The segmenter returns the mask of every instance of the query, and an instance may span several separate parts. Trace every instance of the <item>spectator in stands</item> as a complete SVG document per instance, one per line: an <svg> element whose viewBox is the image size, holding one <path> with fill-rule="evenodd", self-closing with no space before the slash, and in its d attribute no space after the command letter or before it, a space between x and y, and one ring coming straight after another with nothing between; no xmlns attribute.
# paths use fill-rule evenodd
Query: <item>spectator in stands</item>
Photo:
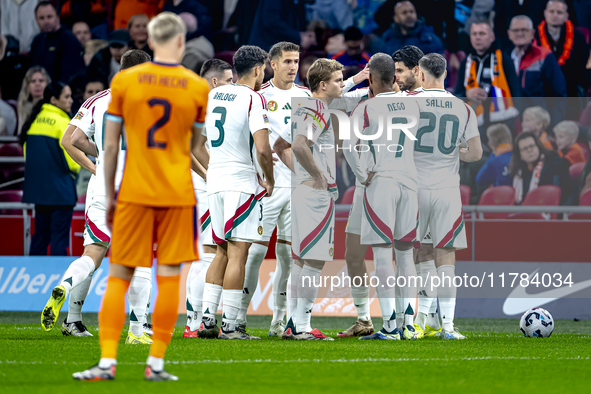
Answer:
<svg viewBox="0 0 591 394"><path fill-rule="evenodd" d="M25 61L23 57L19 55L19 40L10 35L0 35L0 75L5 76L10 76L9 78L5 77L0 78L0 97L5 100L13 100L17 99L24 74L26 70L23 64Z"/></svg>
<svg viewBox="0 0 591 394"><path fill-rule="evenodd" d="M344 74L347 75L354 75L361 71L368 64L371 54L364 51L363 35L359 29L354 26L350 26L345 30L344 37L346 46L346 50L341 51L332 56L332 59L337 61L345 67ZM358 84L357 88L365 86L368 84Z"/></svg>
<svg viewBox="0 0 591 394"><path fill-rule="evenodd" d="M306 56L301 60L300 65L298 72L298 78L299 82L296 82L299 84L303 86L309 87L309 85L307 79L307 73L312 64L318 59L316 56Z"/></svg>
<svg viewBox="0 0 591 394"><path fill-rule="evenodd" d="M579 197L580 196L587 192L591 189L591 156L585 166L582 173L579 193ZM589 127L587 134L589 147L591 151L591 127Z"/></svg>
<svg viewBox="0 0 591 394"><path fill-rule="evenodd" d="M418 62L424 55L422 51L416 46L409 45L397 50L392 56L395 63L395 85L398 85L400 91L406 91L411 92L422 86L418 79L419 71L419 67Z"/></svg>
<svg viewBox="0 0 591 394"><path fill-rule="evenodd" d="M207 7L206 7L197 0L167 0L163 7L163 11L167 11L179 15L182 13L189 13L195 16L197 20L197 29L190 33L187 33L187 41L204 35L207 38L211 37L212 31L212 18Z"/></svg>
<svg viewBox="0 0 591 394"><path fill-rule="evenodd" d="M565 79L556 59L551 50L538 46L534 39L535 32L532 21L527 15L519 15L512 18L508 34L510 39L515 48L509 53L513 60L518 77L521 82L521 97L566 97L566 84Z"/></svg>
<svg viewBox="0 0 591 394"><path fill-rule="evenodd" d="M557 149L559 156L567 159L571 165L580 162L585 162L585 155L580 145L576 142L579 134L579 126L573 121L566 121L566 120L558 123L553 129L554 134L555 134Z"/></svg>
<svg viewBox="0 0 591 394"><path fill-rule="evenodd" d="M106 38L108 33L108 23L107 18L108 10L106 2L111 3L111 1L109 0L63 0L59 2L61 5L61 21L67 25L72 26L79 21L84 21L89 27L89 31L97 38Z"/></svg>
<svg viewBox="0 0 591 394"><path fill-rule="evenodd" d="M429 26L418 20L416 10L413 4L409 1L399 1L394 8L393 25L383 33L379 47L381 48L380 52L391 53L407 45L413 45L419 48L425 53L435 53L444 54L444 48L441 40L435 33L433 27Z"/></svg>
<svg viewBox="0 0 591 394"><path fill-rule="evenodd" d="M527 108L523 111L523 115L521 125L522 132L530 132L540 139L546 149L550 150L554 150L554 147L546 131L551 122L550 114L543 108L539 106L536 106Z"/></svg>
<svg viewBox="0 0 591 394"><path fill-rule="evenodd" d="M75 36L69 31L62 27L56 10L52 3L48 1L40 1L35 10L35 16L41 32L34 38L29 56L31 65L39 65L45 68L53 80L67 82L76 75L84 72L85 68L83 57L83 50L82 46Z"/></svg>
<svg viewBox="0 0 591 394"><path fill-rule="evenodd" d="M113 0L114 12L113 29L126 29L129 20L136 14L145 14L150 19L158 14L161 10L161 0Z"/></svg>
<svg viewBox="0 0 591 394"><path fill-rule="evenodd" d="M32 66L26 73L22 83L21 89L19 94L17 107L18 111L18 118L19 124L17 134L20 134L22 127L36 103L43 98L43 94L46 87L51 82L51 78L43 67L39 66Z"/></svg>
<svg viewBox="0 0 591 394"><path fill-rule="evenodd" d="M153 52L150 48L148 44L148 36L147 25L149 21L148 17L143 14L138 14L131 17L128 22L127 28L129 32L131 39L128 45L129 49L137 49L142 50L150 55L151 58L153 58Z"/></svg>
<svg viewBox="0 0 591 394"><path fill-rule="evenodd" d="M313 2L309 2L306 4L307 16L307 20L321 20L325 21L327 26L332 29L338 29L343 30L354 24L352 1L348 0L316 0Z"/></svg>
<svg viewBox="0 0 591 394"><path fill-rule="evenodd" d="M84 47L86 44L92 37L89 25L83 21L78 21L73 24L72 28L72 32L76 37L82 46Z"/></svg>
<svg viewBox="0 0 591 394"><path fill-rule="evenodd" d="M83 97L83 102L85 101L96 94L106 89L105 83L102 80L98 79L91 79L87 81L84 92Z"/></svg>
<svg viewBox="0 0 591 394"><path fill-rule="evenodd" d="M522 203L527 193L535 189L539 186L548 185L555 185L561 187L561 205L568 203L571 198L571 183L569 171L570 164L567 160L562 158L556 153L545 148L539 139L533 133L523 132L515 138L512 156L509 166L510 173L513 178L513 186L515 190L515 201L518 205Z"/></svg>
<svg viewBox="0 0 591 394"><path fill-rule="evenodd" d="M488 144L492 151L492 153L476 175L476 181L478 189L482 191L490 186L512 185L512 178L509 173L508 168L512 155L513 146L512 145L512 135L510 129L504 124L497 124L489 127L486 131L488 138Z"/></svg>
<svg viewBox="0 0 591 394"><path fill-rule="evenodd" d="M586 65L589 58L590 50L583 34L578 30L574 28L573 24L569 19L568 6L564 0L551 0L547 2L544 12L544 20L538 25L537 30L536 37L540 45L552 51L558 61L566 80L567 94L569 97L586 96L586 91L589 86L589 82L586 76Z"/></svg>
<svg viewBox="0 0 591 394"><path fill-rule="evenodd" d="M60 82L52 82L44 90L43 99L38 102L23 127L21 142L25 143L25 178L23 190L23 202L35 204L35 228L30 251L30 255L47 255L47 248L51 243L51 255L66 255L69 242L69 235L74 207L77 201L76 188L76 177L81 167L73 161L60 144L62 136L70 120L69 114L72 103L70 87Z"/></svg>
<svg viewBox="0 0 591 394"><path fill-rule="evenodd" d="M126 29L113 30L109 35L109 46L100 50L93 58L87 70L89 78L101 78L108 81L109 84L115 74L120 71L120 61L123 54L129 49L128 44L130 40L130 36Z"/></svg>
<svg viewBox="0 0 591 394"><path fill-rule="evenodd" d="M109 45L108 41L96 39L87 42L84 48L84 54L83 58L86 66L89 66L93 58L100 50L105 48Z"/></svg>
<svg viewBox="0 0 591 394"><path fill-rule="evenodd" d="M300 45L303 50L310 48L315 42L316 38L314 32L306 31L307 24L305 17L305 1L287 0L259 0L255 14L250 34L250 38L245 39L252 45L256 45L267 51L277 42L282 41L292 42ZM247 2L252 8L251 2Z"/></svg>
<svg viewBox="0 0 591 394"><path fill-rule="evenodd" d="M197 73L200 71L203 64L206 60L213 58L215 51L211 42L203 35L196 37L193 34L197 29L198 22L196 17L192 13L184 12L179 14L179 15L185 24L187 31L187 37L193 36L194 38L187 40L185 47L185 52L182 59L181 64L185 67Z"/></svg>
<svg viewBox="0 0 591 394"><path fill-rule="evenodd" d="M492 123L512 121L519 113L513 102L513 97L520 96L519 82L515 70L514 64L510 56L504 56L502 52L495 44L495 37L490 20L486 19L475 19L470 28L470 39L473 50L461 63L458 80L454 94L459 97L466 97L470 99L470 103L475 109L479 126L481 126L481 136L483 143L487 142L486 134L482 132ZM486 99L494 97L494 103Z"/></svg>
<svg viewBox="0 0 591 394"><path fill-rule="evenodd" d="M25 54L30 51L32 42L36 35L40 32L38 24L32 16L35 14L35 9L39 0L22 0L18 1L12 0L0 0L0 8L1 12L0 21L0 36L9 35L18 40L20 47L19 52Z"/></svg>
<svg viewBox="0 0 591 394"><path fill-rule="evenodd" d="M0 100L0 135L5 135L14 136L16 133L17 125L17 115L12 106L3 100Z"/></svg>

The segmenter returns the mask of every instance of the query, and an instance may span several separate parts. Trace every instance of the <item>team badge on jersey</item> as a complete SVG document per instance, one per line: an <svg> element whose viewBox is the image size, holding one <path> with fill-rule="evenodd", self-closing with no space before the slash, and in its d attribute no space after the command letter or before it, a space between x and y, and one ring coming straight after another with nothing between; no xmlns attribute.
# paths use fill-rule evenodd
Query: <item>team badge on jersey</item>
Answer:
<svg viewBox="0 0 591 394"><path fill-rule="evenodd" d="M258 234L261 235L263 234L263 228L260 224L257 229Z"/></svg>
<svg viewBox="0 0 591 394"><path fill-rule="evenodd" d="M274 112L278 109L278 105L276 101L269 101L268 104L268 110L272 112Z"/></svg>
<svg viewBox="0 0 591 394"><path fill-rule="evenodd" d="M329 250L329 254L332 258L334 254L334 249L332 248L330 248Z"/></svg>

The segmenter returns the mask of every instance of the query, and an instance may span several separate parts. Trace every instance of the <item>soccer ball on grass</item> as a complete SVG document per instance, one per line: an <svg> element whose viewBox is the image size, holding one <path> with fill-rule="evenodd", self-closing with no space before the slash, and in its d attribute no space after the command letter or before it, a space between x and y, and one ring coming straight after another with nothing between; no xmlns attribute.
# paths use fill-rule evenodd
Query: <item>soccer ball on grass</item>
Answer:
<svg viewBox="0 0 591 394"><path fill-rule="evenodd" d="M550 337L554 328L554 321L552 315L546 310L542 308L534 308L525 312L520 321L520 329L525 337Z"/></svg>

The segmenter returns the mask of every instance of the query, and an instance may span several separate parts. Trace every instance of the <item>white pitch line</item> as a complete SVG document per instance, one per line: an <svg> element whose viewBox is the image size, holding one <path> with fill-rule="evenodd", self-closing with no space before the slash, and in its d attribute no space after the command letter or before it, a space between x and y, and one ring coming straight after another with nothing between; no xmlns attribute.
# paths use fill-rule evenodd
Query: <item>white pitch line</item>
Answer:
<svg viewBox="0 0 591 394"><path fill-rule="evenodd" d="M462 361L478 361L501 360L569 360L588 361L591 357L538 357L488 356L486 357L468 357L446 358L368 358L346 359L302 359L284 360L262 359L226 360L166 360L166 364L181 365L204 364L212 363L215 364L237 364L241 363L256 364L278 364L301 363L357 363L380 362L410 362L414 361L421 362L439 362ZM89 363L71 362L56 362L31 361L9 360L0 360L0 364L15 365L13 364L24 365L85 365ZM118 365L144 365L146 362L118 362Z"/></svg>

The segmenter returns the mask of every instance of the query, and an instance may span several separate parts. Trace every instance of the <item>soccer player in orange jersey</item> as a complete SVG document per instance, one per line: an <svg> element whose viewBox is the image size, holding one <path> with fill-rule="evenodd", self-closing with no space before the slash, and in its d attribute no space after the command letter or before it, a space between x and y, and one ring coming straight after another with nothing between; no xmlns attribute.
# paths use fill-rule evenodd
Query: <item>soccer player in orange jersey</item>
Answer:
<svg viewBox="0 0 591 394"><path fill-rule="evenodd" d="M99 317L99 333L101 349L101 358L98 364L85 371L73 375L76 380L110 380L114 378L118 343L125 318L125 295L136 267L148 267L152 265L153 244L158 243L158 262L157 271L158 295L152 317L154 334L145 372L145 379L155 381L179 379L164 370L164 355L177 319L179 298L180 264L197 260L196 243L197 226L191 167L205 178L205 171L192 157L192 153L199 154L197 141L205 117L209 90L205 81L192 72L179 65L185 46L185 26L177 14L161 13L148 24L149 44L154 51L154 61L131 68L115 76L111 87L112 99L107 114L105 142L105 168L107 225L112 229L111 263L108 282ZM124 123L127 146L127 154L123 178L117 199L114 192L114 183L119 141Z"/></svg>

